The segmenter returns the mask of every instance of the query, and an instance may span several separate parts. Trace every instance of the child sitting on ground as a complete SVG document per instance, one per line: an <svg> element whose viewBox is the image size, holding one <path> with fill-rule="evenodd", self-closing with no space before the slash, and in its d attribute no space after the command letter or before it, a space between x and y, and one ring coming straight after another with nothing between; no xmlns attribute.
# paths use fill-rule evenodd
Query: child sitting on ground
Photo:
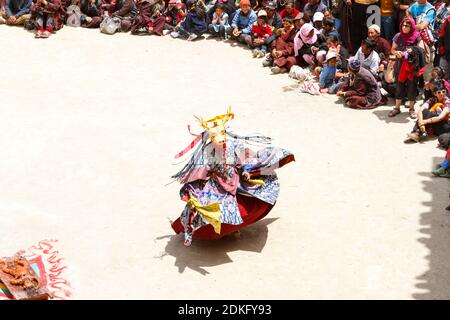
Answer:
<svg viewBox="0 0 450 320"><path fill-rule="evenodd" d="M212 37L216 37L219 36L226 40L227 37L227 32L226 34L227 29L231 28L228 21L228 14L223 10L225 9L223 4L218 4L213 15L213 17L211 23L208 27L210 33Z"/></svg>
<svg viewBox="0 0 450 320"><path fill-rule="evenodd" d="M323 93L328 93L328 88L332 86L334 84L335 76L337 70L336 63L337 61L335 52L330 50L327 54L326 57L326 61L322 70L320 74L320 92Z"/></svg>
<svg viewBox="0 0 450 320"><path fill-rule="evenodd" d="M264 41L272 35L272 29L267 23L267 12L264 10L260 10L258 13L258 17L256 23L253 24L252 29L252 44L255 48L253 51L253 57L261 58L265 56L267 52L267 46Z"/></svg>
<svg viewBox="0 0 450 320"><path fill-rule="evenodd" d="M187 39L188 41L192 41L203 35L208 29L208 26L206 22L206 8L204 3L202 0L198 0L198 3L194 0L188 0L186 3L187 11L187 15L184 21L179 25L178 30L171 33L172 38L176 38L181 37Z"/></svg>

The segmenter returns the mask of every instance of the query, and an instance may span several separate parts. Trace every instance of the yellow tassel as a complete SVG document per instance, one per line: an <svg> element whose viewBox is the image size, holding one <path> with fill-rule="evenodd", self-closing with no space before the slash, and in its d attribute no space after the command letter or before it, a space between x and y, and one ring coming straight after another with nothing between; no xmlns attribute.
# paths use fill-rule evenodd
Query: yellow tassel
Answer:
<svg viewBox="0 0 450 320"><path fill-rule="evenodd" d="M198 213L209 223L213 226L215 232L219 234L221 229L220 214L220 206L218 202L214 202L204 206L195 198L191 197L188 202L188 205Z"/></svg>
<svg viewBox="0 0 450 320"><path fill-rule="evenodd" d="M256 179L252 179L248 180L248 182L254 184L263 185L266 183L262 180Z"/></svg>

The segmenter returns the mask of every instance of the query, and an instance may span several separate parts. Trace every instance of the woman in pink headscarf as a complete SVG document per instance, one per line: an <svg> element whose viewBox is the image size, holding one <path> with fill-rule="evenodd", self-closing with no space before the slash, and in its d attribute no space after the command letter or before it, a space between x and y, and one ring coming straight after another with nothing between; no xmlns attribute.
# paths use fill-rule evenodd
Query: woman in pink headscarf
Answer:
<svg viewBox="0 0 450 320"><path fill-rule="evenodd" d="M420 34L416 29L416 24L413 18L407 15L400 24L400 32L394 36L391 50L391 54L396 55L396 60L394 70L394 78L399 79L400 70L405 60L407 48L416 46L420 47L422 40ZM396 84L396 102L394 108L389 112L389 117L393 117L400 113L400 107L403 99L406 97L409 102L409 116L414 119L416 118L414 107L418 93L417 86L419 77L415 76L405 82L397 81Z"/></svg>
<svg viewBox="0 0 450 320"><path fill-rule="evenodd" d="M300 29L296 35L294 41L294 52L296 57L300 56L303 60L313 68L319 65L322 65L325 59L327 47L325 37L316 29L309 23L305 23Z"/></svg>

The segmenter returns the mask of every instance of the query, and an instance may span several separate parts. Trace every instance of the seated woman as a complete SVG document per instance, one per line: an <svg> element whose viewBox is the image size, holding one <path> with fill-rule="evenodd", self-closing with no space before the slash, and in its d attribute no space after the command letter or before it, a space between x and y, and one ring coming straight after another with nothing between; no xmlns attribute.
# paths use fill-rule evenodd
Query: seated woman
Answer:
<svg viewBox="0 0 450 320"><path fill-rule="evenodd" d="M201 0L188 0L186 4L187 10L187 15L185 19L179 26L177 30L171 33L172 38L176 38L181 37L189 41L193 41L204 33L207 32L208 28L206 21L206 8L204 2Z"/></svg>
<svg viewBox="0 0 450 320"><path fill-rule="evenodd" d="M450 132L450 98L448 98L446 89L441 81L434 84L433 91L434 97L426 101L420 108L417 113L418 119L411 133L407 134L407 138L404 142L419 142L421 138L430 135L439 135Z"/></svg>
<svg viewBox="0 0 450 320"><path fill-rule="evenodd" d="M380 59L378 54L375 50L376 44L374 40L370 38L367 38L362 42L361 46L356 53L355 56L361 63L361 66L368 70L374 75L377 80L378 78L378 73L381 60Z"/></svg>
<svg viewBox="0 0 450 320"><path fill-rule="evenodd" d="M396 56L397 59L395 65L394 76L398 80L402 66L406 72L407 65L402 64L405 60L407 49L407 47L419 47L422 41L419 33L416 29L416 25L414 19L408 16L407 15L400 24L400 32L394 36L392 46L391 53ZM402 81L404 82L397 81L397 91L394 109L389 112L388 116L393 117L400 113L400 107L405 96L409 102L409 116L414 119L416 116L414 108L418 92L417 87L419 78L417 74L415 74Z"/></svg>
<svg viewBox="0 0 450 320"><path fill-rule="evenodd" d="M137 15L134 19L131 26L131 34L138 34L142 32L150 34L161 35L164 28L165 21L165 17L161 14L163 11L165 5L163 0L138 0L136 4L138 11Z"/></svg>
<svg viewBox="0 0 450 320"><path fill-rule="evenodd" d="M294 54L313 68L323 65L328 48L326 44L326 40L323 35L310 24L307 23L302 26L296 35L294 41Z"/></svg>
<svg viewBox="0 0 450 320"><path fill-rule="evenodd" d="M111 5L107 8L109 14L120 19L121 21L120 28L120 32L126 32L130 31L132 22L136 16L138 12L136 5L134 0L112 0Z"/></svg>
<svg viewBox="0 0 450 320"><path fill-rule="evenodd" d="M179 28L179 26L183 21L186 16L185 4L177 1L178 0L170 0L164 13L165 19L165 23L163 32L163 36L169 34Z"/></svg>
<svg viewBox="0 0 450 320"><path fill-rule="evenodd" d="M291 19L287 18L283 18L283 23L284 27L280 37L275 40L272 44L272 50L269 57L265 60L268 62L263 62L263 66L268 66L272 64L271 72L275 74L284 73L289 72L290 68L297 63L297 61L294 55L294 39L297 32L293 24Z"/></svg>
<svg viewBox="0 0 450 320"><path fill-rule="evenodd" d="M382 88L387 92L389 97L394 98L395 98L396 86L396 80L394 76L394 72L395 68L396 58L394 55L390 55L389 58L388 63L386 67L383 72L382 84Z"/></svg>
<svg viewBox="0 0 450 320"><path fill-rule="evenodd" d="M353 56L348 62L348 69L350 78L348 83L345 82L341 90L337 92L337 95L343 97L345 100L345 104L352 108L365 109L372 109L384 104L386 101L382 95L376 80L371 72L361 66L361 62Z"/></svg>
<svg viewBox="0 0 450 320"><path fill-rule="evenodd" d="M35 38L47 38L54 32L55 32L63 27L63 22L65 14L62 4L60 0L33 0L32 9L32 17L35 21L38 29L35 34Z"/></svg>
<svg viewBox="0 0 450 320"><path fill-rule="evenodd" d="M80 9L82 14L80 18L81 26L87 28L98 28L103 20L102 14L103 15L101 6L102 2L101 0L80 0Z"/></svg>

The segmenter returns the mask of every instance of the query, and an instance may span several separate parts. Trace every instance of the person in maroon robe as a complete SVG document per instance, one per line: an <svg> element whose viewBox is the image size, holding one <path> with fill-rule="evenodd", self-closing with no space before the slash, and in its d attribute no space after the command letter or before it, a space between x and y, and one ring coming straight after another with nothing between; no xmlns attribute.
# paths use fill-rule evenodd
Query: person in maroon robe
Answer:
<svg viewBox="0 0 450 320"><path fill-rule="evenodd" d="M80 18L81 22L81 26L87 28L99 28L100 25L103 19L103 11L101 7L102 1L100 0L80 0L80 8L82 15Z"/></svg>
<svg viewBox="0 0 450 320"><path fill-rule="evenodd" d="M386 103L386 99L381 94L377 81L371 72L361 66L361 62L354 57L349 59L348 64L348 70L350 74L350 78L349 82L344 84L342 90L337 91L337 95L343 97L346 105L352 108L365 109L372 109Z"/></svg>
<svg viewBox="0 0 450 320"><path fill-rule="evenodd" d="M272 73L276 74L289 72L290 68L298 62L294 54L294 39L296 34L298 30L295 26L295 25L300 26L300 19L296 19L296 24L294 25L293 20L289 18L283 18L283 24L284 28L281 30L281 34L279 36L272 44L272 50L269 57L267 59L263 64L265 66L274 65L271 69Z"/></svg>
<svg viewBox="0 0 450 320"><path fill-rule="evenodd" d="M32 17L35 21L38 29L34 36L37 38L48 38L50 35L63 27L65 12L62 5L61 0L33 0L32 9Z"/></svg>
<svg viewBox="0 0 450 320"><path fill-rule="evenodd" d="M131 29L131 34L137 34L143 30L150 34L162 35L162 30L163 32L165 22L165 18L162 14L165 4L163 0L138 0L137 4L138 14L135 18L132 24Z"/></svg>

